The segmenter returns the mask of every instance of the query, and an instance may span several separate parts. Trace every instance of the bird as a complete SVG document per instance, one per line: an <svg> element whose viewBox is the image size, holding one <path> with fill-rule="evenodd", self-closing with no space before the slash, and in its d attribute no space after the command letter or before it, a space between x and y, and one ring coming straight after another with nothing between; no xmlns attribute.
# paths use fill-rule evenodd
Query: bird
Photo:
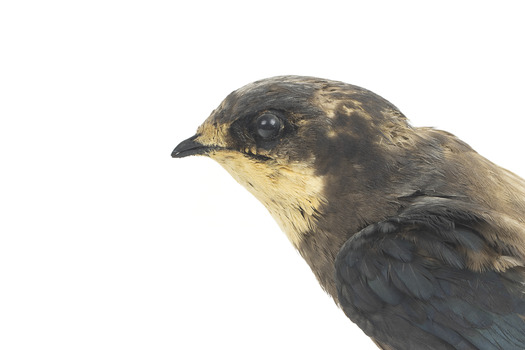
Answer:
<svg viewBox="0 0 525 350"><path fill-rule="evenodd" d="M382 97L366 89L342 82L313 77L288 75L268 78L253 82L231 92L198 128L196 134L177 145L171 155L175 158L197 155L206 156L216 161L265 206L311 269L321 286L352 321L383 350L480 349L525 349L525 180L486 159L453 134L430 127L413 127L399 109Z"/></svg>

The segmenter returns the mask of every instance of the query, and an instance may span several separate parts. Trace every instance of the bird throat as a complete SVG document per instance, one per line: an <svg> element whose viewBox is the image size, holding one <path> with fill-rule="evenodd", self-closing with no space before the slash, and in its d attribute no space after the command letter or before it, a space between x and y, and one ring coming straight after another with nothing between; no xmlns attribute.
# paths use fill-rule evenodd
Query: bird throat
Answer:
<svg viewBox="0 0 525 350"><path fill-rule="evenodd" d="M319 214L319 209L324 202L323 195L323 177L315 175L309 167L298 165L289 165L269 164L250 158L239 152L231 150L222 150L209 155L229 172L235 180L241 184L259 200L269 211L294 246L298 249L302 242L305 234L314 230Z"/></svg>

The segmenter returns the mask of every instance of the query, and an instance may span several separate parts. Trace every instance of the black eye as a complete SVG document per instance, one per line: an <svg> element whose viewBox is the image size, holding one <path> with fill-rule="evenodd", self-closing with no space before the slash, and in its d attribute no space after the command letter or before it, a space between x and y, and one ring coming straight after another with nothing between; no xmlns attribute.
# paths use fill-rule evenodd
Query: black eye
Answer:
<svg viewBox="0 0 525 350"><path fill-rule="evenodd" d="M281 129L281 120L275 115L271 113L264 113L257 118L256 123L256 131L258 135L265 139L273 138L278 135Z"/></svg>

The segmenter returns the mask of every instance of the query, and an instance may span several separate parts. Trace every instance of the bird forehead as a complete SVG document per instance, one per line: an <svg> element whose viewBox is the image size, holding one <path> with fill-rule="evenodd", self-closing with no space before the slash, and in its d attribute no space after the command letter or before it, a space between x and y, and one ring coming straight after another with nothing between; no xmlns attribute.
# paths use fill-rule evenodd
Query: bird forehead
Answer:
<svg viewBox="0 0 525 350"><path fill-rule="evenodd" d="M239 116L253 114L268 109L273 109L299 113L305 113L312 108L310 101L315 91L315 86L310 84L284 81L266 81L249 84L233 92L221 103L220 110L224 111L224 114L218 113L215 117L226 118L235 118Z"/></svg>
<svg viewBox="0 0 525 350"><path fill-rule="evenodd" d="M197 131L197 135L196 141L204 145L208 146L227 147L230 141L229 128L231 125L231 121L227 122L214 122L214 119L210 117L202 124L198 127Z"/></svg>

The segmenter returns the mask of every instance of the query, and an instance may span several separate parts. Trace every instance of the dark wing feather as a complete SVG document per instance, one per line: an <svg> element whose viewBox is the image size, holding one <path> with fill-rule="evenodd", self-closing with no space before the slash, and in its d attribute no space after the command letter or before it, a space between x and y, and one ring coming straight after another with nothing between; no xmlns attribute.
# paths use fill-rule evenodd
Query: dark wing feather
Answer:
<svg viewBox="0 0 525 350"><path fill-rule="evenodd" d="M525 267L516 266L503 271L487 268L474 271L469 266L467 253L488 254L489 249L480 234L466 224L464 218L457 219L441 216L417 216L403 215L367 227L348 240L339 253L336 260L336 279L339 301L346 315L378 343L390 349L525 349Z"/></svg>

